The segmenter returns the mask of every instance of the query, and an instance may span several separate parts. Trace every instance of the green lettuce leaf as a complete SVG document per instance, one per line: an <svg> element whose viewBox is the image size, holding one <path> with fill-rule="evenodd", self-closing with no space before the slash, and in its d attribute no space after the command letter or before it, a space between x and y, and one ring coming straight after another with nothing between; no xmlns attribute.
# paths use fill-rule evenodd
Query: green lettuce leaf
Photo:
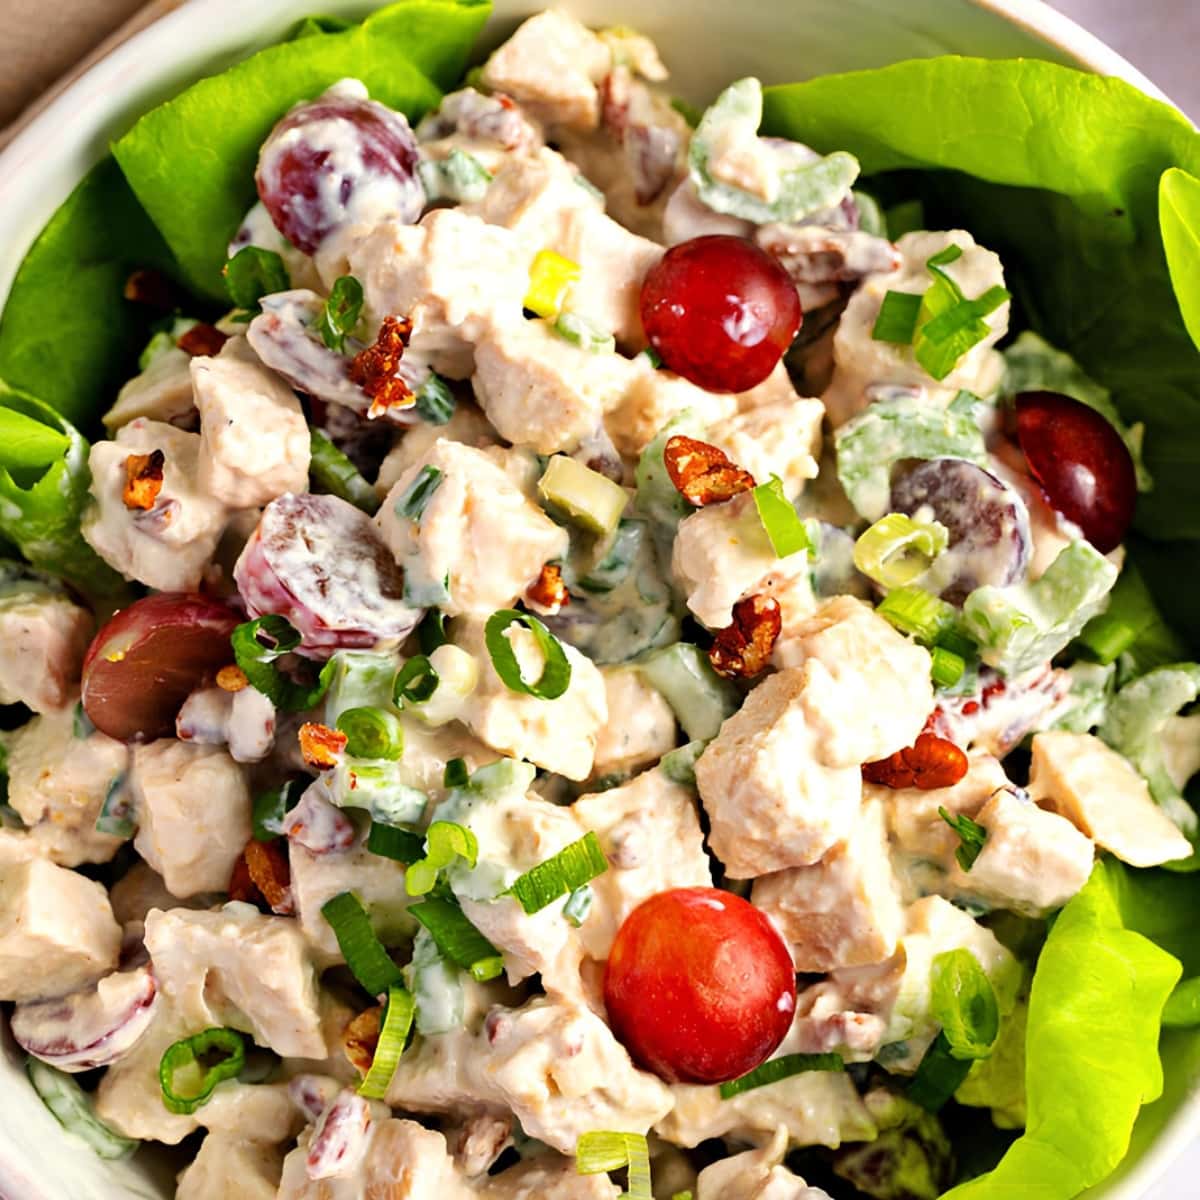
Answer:
<svg viewBox="0 0 1200 1200"><path fill-rule="evenodd" d="M1031 989L1026 1046L1027 1131L1010 1147L994 1171L953 1188L943 1200L1067 1200L1109 1175L1125 1154L1140 1107L1160 1095L1164 1081L1157 1049L1161 1015L1166 1000L1182 973L1179 959L1155 943L1160 940L1181 953L1187 940L1189 961L1194 955L1195 934L1183 930L1184 907L1172 914L1159 881L1187 889L1193 905L1196 885L1188 878L1171 879L1156 872L1131 872L1112 859L1098 862L1087 885L1058 915L1039 959Z"/></svg>
<svg viewBox="0 0 1200 1200"><path fill-rule="evenodd" d="M441 93L434 79L449 87L461 73L474 38L491 10L485 0L406 0L375 12L361 24L343 32L320 32L265 49L220 74L200 81L142 117L112 149L130 185L173 251L185 275L200 292L216 301L225 298L221 277L228 242L256 197L253 177L259 147L279 118L296 102L313 97L345 76L363 80L373 97L415 119L439 102Z"/></svg>
<svg viewBox="0 0 1200 1200"><path fill-rule="evenodd" d="M1146 423L1146 463L1158 486L1139 501L1138 527L1156 539L1200 537L1200 357L1179 313L1192 302L1174 291L1159 226L1159 180L1173 166L1200 176L1200 136L1180 113L1122 82L1032 60L989 61L945 56L767 89L763 132L795 138L823 152L842 148L858 156L867 175L908 169L898 194L923 199L930 228L965 227L1001 255L1027 324L1073 356L1086 372L1110 390L1125 421ZM1195 210L1181 215L1195 238ZM1170 182L1167 194L1174 199L1181 186Z"/></svg>
<svg viewBox="0 0 1200 1200"><path fill-rule="evenodd" d="M1171 168L1162 175L1159 190L1159 217L1170 274L1185 324L1194 342L1200 347L1200 180L1178 168Z"/></svg>
<svg viewBox="0 0 1200 1200"><path fill-rule="evenodd" d="M21 264L0 318L0 379L41 398L69 420L90 428L111 402L120 383L130 374L139 349L146 343L159 312L122 299L123 284L134 268L151 267L171 273L175 268L168 248L137 202L113 159L105 158L88 173L42 231Z"/></svg>

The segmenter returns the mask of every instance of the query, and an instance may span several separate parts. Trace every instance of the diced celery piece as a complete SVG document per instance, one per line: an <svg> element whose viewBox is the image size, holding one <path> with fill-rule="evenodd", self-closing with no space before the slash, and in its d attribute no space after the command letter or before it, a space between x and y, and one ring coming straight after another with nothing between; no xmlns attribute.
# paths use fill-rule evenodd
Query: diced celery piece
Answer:
<svg viewBox="0 0 1200 1200"><path fill-rule="evenodd" d="M405 970L407 983L416 1001L416 1030L422 1037L450 1032L463 1024L465 1009L465 994L461 971L442 957L430 933L422 926L415 935L411 961Z"/></svg>
<svg viewBox="0 0 1200 1200"><path fill-rule="evenodd" d="M338 807L360 809L369 813L373 819L387 825L412 825L421 821L430 797L425 792L405 782L410 773L402 761L354 759L344 756L336 766L322 775L321 782L330 801Z"/></svg>
<svg viewBox="0 0 1200 1200"><path fill-rule="evenodd" d="M366 651L342 651L335 652L332 660L334 667L333 678L325 697L324 723L335 729L338 719L345 710L358 707L391 708L392 683L398 670L399 660L395 654Z"/></svg>
<svg viewBox="0 0 1200 1200"><path fill-rule="evenodd" d="M707 745L708 741L696 739L663 755L660 761L659 766L663 774L674 783L695 787L695 764Z"/></svg>
<svg viewBox="0 0 1200 1200"><path fill-rule="evenodd" d="M572 521L597 534L607 535L615 529L629 501L629 495L620 485L566 455L554 455L550 460L538 486L539 494L547 501L562 510Z"/></svg>
<svg viewBox="0 0 1200 1200"><path fill-rule="evenodd" d="M561 312L554 325L554 329L561 337L584 350L594 353L611 353L615 351L616 345L614 336L580 314L569 312Z"/></svg>
<svg viewBox="0 0 1200 1200"><path fill-rule="evenodd" d="M739 706L739 693L732 683L719 677L713 670L705 654L696 646L686 643L677 643L654 652L636 665L647 681L668 701L689 740L707 740L716 736L722 724Z"/></svg>

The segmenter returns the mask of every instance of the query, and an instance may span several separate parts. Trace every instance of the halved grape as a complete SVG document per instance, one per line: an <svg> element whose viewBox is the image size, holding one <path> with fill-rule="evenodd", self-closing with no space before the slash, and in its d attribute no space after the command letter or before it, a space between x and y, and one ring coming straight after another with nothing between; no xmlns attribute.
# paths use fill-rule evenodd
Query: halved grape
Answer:
<svg viewBox="0 0 1200 1200"><path fill-rule="evenodd" d="M350 504L332 495L286 494L269 503L234 569L234 578L251 615L280 614L301 633L300 654L324 659L339 649L391 648L400 644L416 626L422 612L405 602L403 574L368 516Z"/></svg>
<svg viewBox="0 0 1200 1200"><path fill-rule="evenodd" d="M1031 392L1016 397L1017 436L1031 472L1040 483L1053 507L1082 530L1085 538L1104 554L1118 547L1133 518L1137 492L1136 469L1128 449L1117 430L1098 411L1068 396L1047 392Z"/></svg>
<svg viewBox="0 0 1200 1200"><path fill-rule="evenodd" d="M725 235L707 235L673 246L648 272L641 291L641 315L647 338L667 367L697 385L712 391L742 392L752 388L768 377L794 338L802 321L800 300L791 279L779 262L748 240Z"/></svg>
<svg viewBox="0 0 1200 1200"><path fill-rule="evenodd" d="M942 458L922 462L892 485L891 509L922 519L935 519L949 530L949 545L922 580L922 585L953 604L962 604L971 591L982 585L1006 586L1022 580L1028 568L1032 545L1028 510L1017 492L990 472L964 459Z"/></svg>
<svg viewBox="0 0 1200 1200"><path fill-rule="evenodd" d="M175 719L187 696L234 659L229 637L241 618L226 604L198 594L162 593L144 598L119 611L96 635L85 657L82 678L82 703L87 716L99 730L121 741L146 741L174 735Z"/></svg>
<svg viewBox="0 0 1200 1200"><path fill-rule="evenodd" d="M293 108L275 127L261 148L256 176L257 190L276 227L296 247L311 256L329 235L348 225L373 225L389 217L408 223L418 220L426 198L417 173L419 155L414 137L405 116L340 85L316 100Z"/></svg>

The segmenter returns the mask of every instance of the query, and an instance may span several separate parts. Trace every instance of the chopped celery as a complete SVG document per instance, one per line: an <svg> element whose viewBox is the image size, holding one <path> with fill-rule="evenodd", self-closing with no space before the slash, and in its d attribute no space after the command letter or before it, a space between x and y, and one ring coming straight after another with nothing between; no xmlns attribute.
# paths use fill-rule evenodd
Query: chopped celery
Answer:
<svg viewBox="0 0 1200 1200"><path fill-rule="evenodd" d="M1147 780L1154 799L1187 836L1194 837L1200 830L1200 819L1184 798L1176 780L1172 778L1164 752L1163 730L1168 721L1200 695L1200 665L1189 663L1156 668L1124 685L1111 701L1099 729L1100 737L1129 760Z"/></svg>
<svg viewBox="0 0 1200 1200"><path fill-rule="evenodd" d="M697 738L675 749L662 756L659 766L663 774L671 781L678 784L695 787L695 764L709 742Z"/></svg>
<svg viewBox="0 0 1200 1200"><path fill-rule="evenodd" d="M102 1159L114 1160L127 1158L140 1146L140 1141L124 1137L99 1119L95 1114L92 1099L72 1076L30 1057L27 1061L27 1073L33 1087L39 1097L65 1130L80 1139Z"/></svg>
<svg viewBox="0 0 1200 1200"><path fill-rule="evenodd" d="M642 452L636 470L636 505L639 513L673 532L680 520L694 510L678 491L668 475L664 461L664 451L667 441L675 435L703 436L704 428L695 414L689 409L680 413L664 426Z"/></svg>
<svg viewBox="0 0 1200 1200"><path fill-rule="evenodd" d="M973 413L957 408L939 409L906 396L878 400L835 433L838 476L850 502L863 519L874 522L887 513L890 505L890 475L893 465L903 459L961 458L985 466L987 461L983 435Z"/></svg>
<svg viewBox="0 0 1200 1200"><path fill-rule="evenodd" d="M492 178L491 174L477 158L459 148L454 148L446 158L439 161L425 160L419 164L419 174L429 201L448 200L456 204L474 203L482 199Z"/></svg>
<svg viewBox="0 0 1200 1200"><path fill-rule="evenodd" d="M573 312L561 312L554 323L554 330L566 340L579 347L592 353L613 353L616 348L615 337L587 318Z"/></svg>
<svg viewBox="0 0 1200 1200"><path fill-rule="evenodd" d="M427 793L405 782L410 773L401 761L357 759L343 756L336 766L321 776L320 783L328 800L338 807L360 809L370 814L372 819L388 825L411 825L420 822L429 801Z"/></svg>
<svg viewBox="0 0 1200 1200"><path fill-rule="evenodd" d="M1066 707L1061 712L1054 724L1054 728L1077 733L1085 733L1102 723L1114 691L1116 672L1115 664L1104 665L1090 662L1077 662L1067 669L1071 679L1071 688Z"/></svg>
<svg viewBox="0 0 1200 1200"><path fill-rule="evenodd" d="M1118 577L1118 568L1087 542L1079 540L1066 547L1037 581L1010 587L984 586L971 593L963 606L964 630L979 643L982 661L1009 676L1045 663L1059 653L1100 609Z"/></svg>
<svg viewBox="0 0 1200 1200"><path fill-rule="evenodd" d="M626 581L635 565L646 533L646 522L638 519L621 518L611 536L604 544L598 559L578 582L578 586L588 592L600 594L609 593Z"/></svg>
<svg viewBox="0 0 1200 1200"><path fill-rule="evenodd" d="M615 529L629 501L628 493L618 484L572 458L560 454L552 456L538 484L539 494L547 501L564 511L571 520L597 534L606 535Z"/></svg>
<svg viewBox="0 0 1200 1200"><path fill-rule="evenodd" d="M414 938L411 962L405 970L406 982L416 1001L416 1028L419 1035L426 1036L447 1033L462 1026L465 1012L465 992L460 969L442 956L431 934L422 926Z"/></svg>
<svg viewBox="0 0 1200 1200"><path fill-rule="evenodd" d="M740 699L737 690L729 681L721 679L713 670L703 652L697 646L680 642L654 652L636 664L647 681L665 697L689 740L707 740L716 736L723 722L739 707Z"/></svg>
<svg viewBox="0 0 1200 1200"><path fill-rule="evenodd" d="M391 707L392 693L392 682L398 670L398 659L395 654L364 651L343 650L335 653L330 661L334 664L333 677L325 696L324 724L336 729L338 718L347 710L360 707L387 709Z"/></svg>

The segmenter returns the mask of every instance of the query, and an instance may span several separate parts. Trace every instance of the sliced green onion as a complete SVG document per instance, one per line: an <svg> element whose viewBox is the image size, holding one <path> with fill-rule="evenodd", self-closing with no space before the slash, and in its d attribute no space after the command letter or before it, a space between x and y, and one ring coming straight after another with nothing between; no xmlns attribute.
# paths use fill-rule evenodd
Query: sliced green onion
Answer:
<svg viewBox="0 0 1200 1200"><path fill-rule="evenodd" d="M397 516L418 521L443 480L443 472L437 467L426 465L419 472L395 503L394 510Z"/></svg>
<svg viewBox="0 0 1200 1200"><path fill-rule="evenodd" d="M424 838L416 832L374 820L369 830L366 846L369 852L400 862L406 865L419 861L424 855Z"/></svg>
<svg viewBox="0 0 1200 1200"><path fill-rule="evenodd" d="M420 703L426 701L432 696L438 685L439 678L427 655L420 655L409 659L397 674L393 686L393 702L399 706L408 703Z"/></svg>
<svg viewBox="0 0 1200 1200"><path fill-rule="evenodd" d="M931 1012L941 1025L952 1056L960 1060L971 1061L988 1057L999 1033L1000 1016L996 995L990 980L974 954L965 947L937 954L933 959L931 970Z"/></svg>
<svg viewBox="0 0 1200 1200"><path fill-rule="evenodd" d="M100 1158L114 1160L126 1158L138 1148L140 1142L120 1135L96 1117L90 1097L73 1077L30 1056L26 1065L28 1076L35 1091L64 1129L82 1139Z"/></svg>
<svg viewBox="0 0 1200 1200"><path fill-rule="evenodd" d="M328 348L340 352L344 349L346 337L354 332L361 315L364 299L363 289L359 280L352 275L338 277L331 289L329 297L322 307L317 323L321 337Z"/></svg>
<svg viewBox="0 0 1200 1200"><path fill-rule="evenodd" d="M291 712L307 710L315 706L325 694L336 670L333 658L323 666L315 683L308 685L301 684L283 675L275 665L275 660L297 649L301 641L300 634L283 616L269 614L236 626L231 636L231 642L236 662L254 688L266 696L277 709Z"/></svg>
<svg viewBox="0 0 1200 1200"><path fill-rule="evenodd" d="M778 558L784 558L804 550L811 550L812 546L803 522L784 493L782 481L773 474L768 482L757 485L753 490L753 496L759 518L775 553Z"/></svg>
<svg viewBox="0 0 1200 1200"><path fill-rule="evenodd" d="M135 834L137 827L134 817L134 808L132 796L127 786L125 774L120 774L110 783L95 826L97 832L121 838L130 838Z"/></svg>
<svg viewBox="0 0 1200 1200"><path fill-rule="evenodd" d="M589 914L594 901L594 893L590 886L586 885L573 890L563 908L563 916L572 926L577 928L581 926Z"/></svg>
<svg viewBox="0 0 1200 1200"><path fill-rule="evenodd" d="M652 347L647 347L638 357L644 358L653 370L659 370L663 365L663 360L660 354Z"/></svg>
<svg viewBox="0 0 1200 1200"><path fill-rule="evenodd" d="M956 859L964 872L970 871L976 859L983 848L987 838L987 832L984 827L965 815L957 815L950 813L944 806L939 806L938 811L940 816L960 838L961 843L956 852Z"/></svg>
<svg viewBox="0 0 1200 1200"><path fill-rule="evenodd" d="M1193 977L1181 981L1168 998L1163 1013L1162 1021L1164 1026L1173 1028L1192 1027L1200 1024L1200 977Z"/></svg>
<svg viewBox="0 0 1200 1200"><path fill-rule="evenodd" d="M178 1041L169 1046L160 1059L158 1075L164 1107L176 1114L191 1114L206 1103L219 1083L237 1076L245 1064L245 1043L241 1034L229 1027L212 1027ZM214 1065L205 1065L202 1061L215 1052L224 1055Z"/></svg>
<svg viewBox="0 0 1200 1200"><path fill-rule="evenodd" d="M347 735L346 754L355 758L396 761L402 757L404 746L404 732L398 717L389 711L373 707L353 707L342 712L337 719L336 728Z"/></svg>
<svg viewBox="0 0 1200 1200"><path fill-rule="evenodd" d="M322 914L333 930L343 957L352 973L367 992L374 996L384 995L391 986L402 982L401 969L392 961L372 928L368 913L359 897L353 891L345 891L332 898L321 907Z"/></svg>
<svg viewBox="0 0 1200 1200"><path fill-rule="evenodd" d="M931 652L931 677L935 686L942 689L952 688L961 680L966 668L966 661L960 654L941 646L935 646Z"/></svg>
<svg viewBox="0 0 1200 1200"><path fill-rule="evenodd" d="M799 1074L814 1071L836 1072L845 1070L844 1059L837 1053L800 1054L796 1053L769 1060L745 1075L720 1085L721 1099L729 1099L744 1092L775 1083Z"/></svg>
<svg viewBox="0 0 1200 1200"><path fill-rule="evenodd" d="M254 840L268 842L283 834L283 818L298 802L302 793L310 783L309 778L288 780L279 788L254 796L252 811L252 827Z"/></svg>
<svg viewBox="0 0 1200 1200"><path fill-rule="evenodd" d="M406 891L411 896L425 896L434 889L441 871L450 866L460 857L472 869L476 866L478 859L478 843L474 833L467 827L450 821L434 821L427 830L424 857L411 865L406 875Z"/></svg>
<svg viewBox="0 0 1200 1200"><path fill-rule="evenodd" d="M372 1062L358 1089L359 1094L372 1099L383 1100L406 1044L412 1027L415 1007L413 996L402 986L395 984L388 988L385 1013Z"/></svg>
<svg viewBox="0 0 1200 1200"><path fill-rule="evenodd" d="M875 340L896 344L911 345L923 301L923 294L889 291L884 296L871 336Z"/></svg>
<svg viewBox="0 0 1200 1200"><path fill-rule="evenodd" d="M455 758L447 761L443 775L443 786L448 789L459 788L467 785L470 777L466 761L462 758Z"/></svg>
<svg viewBox="0 0 1200 1200"><path fill-rule="evenodd" d="M469 971L477 981L484 982L497 977L503 970L503 959L499 952L468 919L454 900L443 898L429 898L409 907L408 912L428 930L443 957L462 969Z"/></svg>
<svg viewBox="0 0 1200 1200"><path fill-rule="evenodd" d="M908 1097L927 1111L935 1114L948 1102L966 1079L973 1063L953 1057L946 1034L941 1032L926 1052L908 1086Z"/></svg>
<svg viewBox="0 0 1200 1200"><path fill-rule="evenodd" d="M423 653L429 655L440 646L449 643L445 628L445 614L435 608L428 611L422 619L417 628L417 634L418 642Z"/></svg>
<svg viewBox="0 0 1200 1200"><path fill-rule="evenodd" d="M698 759L708 745L708 740L698 739L689 742L663 755L659 763L660 770L671 782L692 787L696 787L695 766Z"/></svg>
<svg viewBox="0 0 1200 1200"><path fill-rule="evenodd" d="M238 308L252 312L259 312L261 296L275 294L290 289L291 282L281 256L276 252L252 245L244 247L224 264L223 273L226 289L233 302Z"/></svg>
<svg viewBox="0 0 1200 1200"><path fill-rule="evenodd" d="M577 1172L581 1175L599 1174L628 1168L628 1190L623 1194L630 1200L652 1200L650 1165L647 1139L644 1135L612 1131L593 1131L582 1134L578 1140L575 1153Z"/></svg>
<svg viewBox="0 0 1200 1200"><path fill-rule="evenodd" d="M533 914L543 909L560 897L579 889L608 870L608 863L595 832L589 831L585 836L523 874L508 889L518 900L527 914Z"/></svg>
<svg viewBox="0 0 1200 1200"><path fill-rule="evenodd" d="M928 592L916 586L903 586L890 591L879 605L876 611L902 633L909 634L925 644L934 644L956 620L954 607Z"/></svg>
<svg viewBox="0 0 1200 1200"><path fill-rule="evenodd" d="M886 588L904 587L925 573L948 544L949 534L947 528L937 521L919 522L906 514L893 512L875 522L857 539L854 549L854 564L860 572Z"/></svg>
<svg viewBox="0 0 1200 1200"><path fill-rule="evenodd" d="M502 681L509 690L545 700L555 700L567 692L571 677L571 665L562 646L541 621L529 614L508 609L496 612L488 620L485 627L485 642L493 666ZM514 648L506 635L508 628L515 624L521 624L531 632L544 659L542 673L535 683L529 684L523 679Z"/></svg>
<svg viewBox="0 0 1200 1200"><path fill-rule="evenodd" d="M320 430L310 427L310 478L326 492L352 504L373 516L380 504L380 499L374 488L360 473L349 458Z"/></svg>
<svg viewBox="0 0 1200 1200"><path fill-rule="evenodd" d="M616 350L615 336L581 314L570 312L561 312L552 326L557 334L572 344L591 353L612 353Z"/></svg>
<svg viewBox="0 0 1200 1200"><path fill-rule="evenodd" d="M425 422L436 425L443 425L449 422L456 409L456 400L448 383L439 375L431 372L427 379L421 384L416 393L415 409Z"/></svg>

